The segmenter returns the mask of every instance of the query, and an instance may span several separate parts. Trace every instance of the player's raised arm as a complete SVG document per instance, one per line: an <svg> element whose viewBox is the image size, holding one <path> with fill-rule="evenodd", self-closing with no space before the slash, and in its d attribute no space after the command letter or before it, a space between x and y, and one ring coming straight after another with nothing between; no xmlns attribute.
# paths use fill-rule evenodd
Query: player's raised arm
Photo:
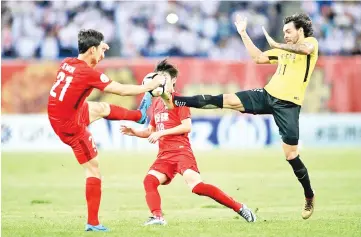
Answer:
<svg viewBox="0 0 361 237"><path fill-rule="evenodd" d="M267 32L263 26L262 28L265 36L271 48L277 49L281 49L292 53L304 55L309 55L313 53L318 45L316 38L311 37L313 33L312 22L308 15L302 14L294 14L296 15L289 16L285 18L283 30L284 34L285 44L276 42Z"/></svg>
<svg viewBox="0 0 361 237"><path fill-rule="evenodd" d="M241 16L237 15L235 24L238 32L239 33L246 48L255 63L260 64L264 64L271 63L269 57L256 47L253 42L248 35L246 31L247 23L247 18L242 18Z"/></svg>
<svg viewBox="0 0 361 237"><path fill-rule="evenodd" d="M270 37L264 27L262 27L262 29L267 40L271 48L280 49L290 52L298 54L307 55L311 54L314 51L314 47L315 48L313 44L309 42L305 42L292 44L288 44L278 43Z"/></svg>
<svg viewBox="0 0 361 237"><path fill-rule="evenodd" d="M147 92L156 88L164 84L165 80L164 76L158 75L153 78L153 80L145 85L135 85L121 84L117 82L113 81L103 89L106 92L111 93L123 96L129 96L141 94Z"/></svg>

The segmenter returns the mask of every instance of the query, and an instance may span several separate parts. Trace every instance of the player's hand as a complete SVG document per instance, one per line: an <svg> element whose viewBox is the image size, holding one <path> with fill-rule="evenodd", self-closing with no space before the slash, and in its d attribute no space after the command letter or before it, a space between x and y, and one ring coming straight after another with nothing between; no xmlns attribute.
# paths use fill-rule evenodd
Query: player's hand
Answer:
<svg viewBox="0 0 361 237"><path fill-rule="evenodd" d="M166 78L162 75L159 74L157 75L152 79L150 83L147 83L147 86L149 86L149 90L152 90L160 86L166 85L165 84Z"/></svg>
<svg viewBox="0 0 361 237"><path fill-rule="evenodd" d="M279 45L275 40L274 41L272 37L270 37L268 33L262 25L262 29L267 41L268 41L269 44L271 48L278 48L278 44Z"/></svg>
<svg viewBox="0 0 361 237"><path fill-rule="evenodd" d="M240 34L246 31L247 23L247 19L246 17L242 18L238 13L236 16L236 21L234 23L236 27L239 34Z"/></svg>
<svg viewBox="0 0 361 237"><path fill-rule="evenodd" d="M154 132L148 137L148 141L153 144L157 142L163 135L161 131L156 131L158 132Z"/></svg>
<svg viewBox="0 0 361 237"><path fill-rule="evenodd" d="M121 125L120 130L122 134L130 136L135 136L133 129L123 125Z"/></svg>

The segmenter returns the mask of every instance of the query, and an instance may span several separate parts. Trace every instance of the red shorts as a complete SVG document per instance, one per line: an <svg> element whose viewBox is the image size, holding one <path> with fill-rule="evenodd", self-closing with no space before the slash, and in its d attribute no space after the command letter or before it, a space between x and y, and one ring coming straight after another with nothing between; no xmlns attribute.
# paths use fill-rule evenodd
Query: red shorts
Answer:
<svg viewBox="0 0 361 237"><path fill-rule="evenodd" d="M79 163L82 164L87 162L97 156L97 149L93 138L87 126L90 124L89 118L89 114L88 103L85 102L81 108L79 109L79 113L77 117L77 121L67 121L60 126L52 125L55 131L59 137L63 142L71 147Z"/></svg>
<svg viewBox="0 0 361 237"><path fill-rule="evenodd" d="M183 152L181 153L177 151L178 152L165 152L158 154L158 156L156 160L150 168L149 170L153 170L157 171L166 175L168 179L163 185L166 185L170 183L177 173L181 174L188 169L190 169L198 173L200 173L197 166L196 160L192 152Z"/></svg>

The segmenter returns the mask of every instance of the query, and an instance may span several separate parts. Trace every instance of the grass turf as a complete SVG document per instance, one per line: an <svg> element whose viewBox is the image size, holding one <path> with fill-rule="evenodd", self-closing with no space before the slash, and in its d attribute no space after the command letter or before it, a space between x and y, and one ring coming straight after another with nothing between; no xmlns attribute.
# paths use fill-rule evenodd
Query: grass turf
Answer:
<svg viewBox="0 0 361 237"><path fill-rule="evenodd" d="M169 236L193 237L220 236L224 237L273 236L281 237L298 236L361 236L361 149L317 149L301 151L301 157L310 172L311 180L317 196L315 213L308 221L302 220L300 214L304 202L302 189L290 167L284 159L281 151L272 149L231 151L219 150L208 152L196 152L199 166L204 181L216 185L233 197L254 209L258 208L258 223L247 223L231 210L224 208L210 199L192 194L179 175L170 185L160 187L163 208L168 225L144 227L142 225L149 215L144 196L142 181L155 156L155 153L100 152L101 166L103 176L103 195L100 213L101 222L112 230L108 233L87 233L83 231L86 218L83 171L71 153L2 153L2 236L30 236L34 237L47 236L55 237L66 236L130 236L134 237Z"/></svg>

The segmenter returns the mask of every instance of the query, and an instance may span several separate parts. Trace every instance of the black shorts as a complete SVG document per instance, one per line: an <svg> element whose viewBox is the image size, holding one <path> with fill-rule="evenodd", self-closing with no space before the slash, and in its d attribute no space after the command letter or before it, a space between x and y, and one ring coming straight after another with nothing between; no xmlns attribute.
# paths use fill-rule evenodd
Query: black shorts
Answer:
<svg viewBox="0 0 361 237"><path fill-rule="evenodd" d="M282 137L283 142L289 145L297 145L299 138L299 115L301 106L291 102L278 99L270 95L266 90L262 89L255 89L251 90L237 92L236 94L241 101L245 109L245 113L260 114L272 114L274 118L275 122L279 129L279 132Z"/></svg>

